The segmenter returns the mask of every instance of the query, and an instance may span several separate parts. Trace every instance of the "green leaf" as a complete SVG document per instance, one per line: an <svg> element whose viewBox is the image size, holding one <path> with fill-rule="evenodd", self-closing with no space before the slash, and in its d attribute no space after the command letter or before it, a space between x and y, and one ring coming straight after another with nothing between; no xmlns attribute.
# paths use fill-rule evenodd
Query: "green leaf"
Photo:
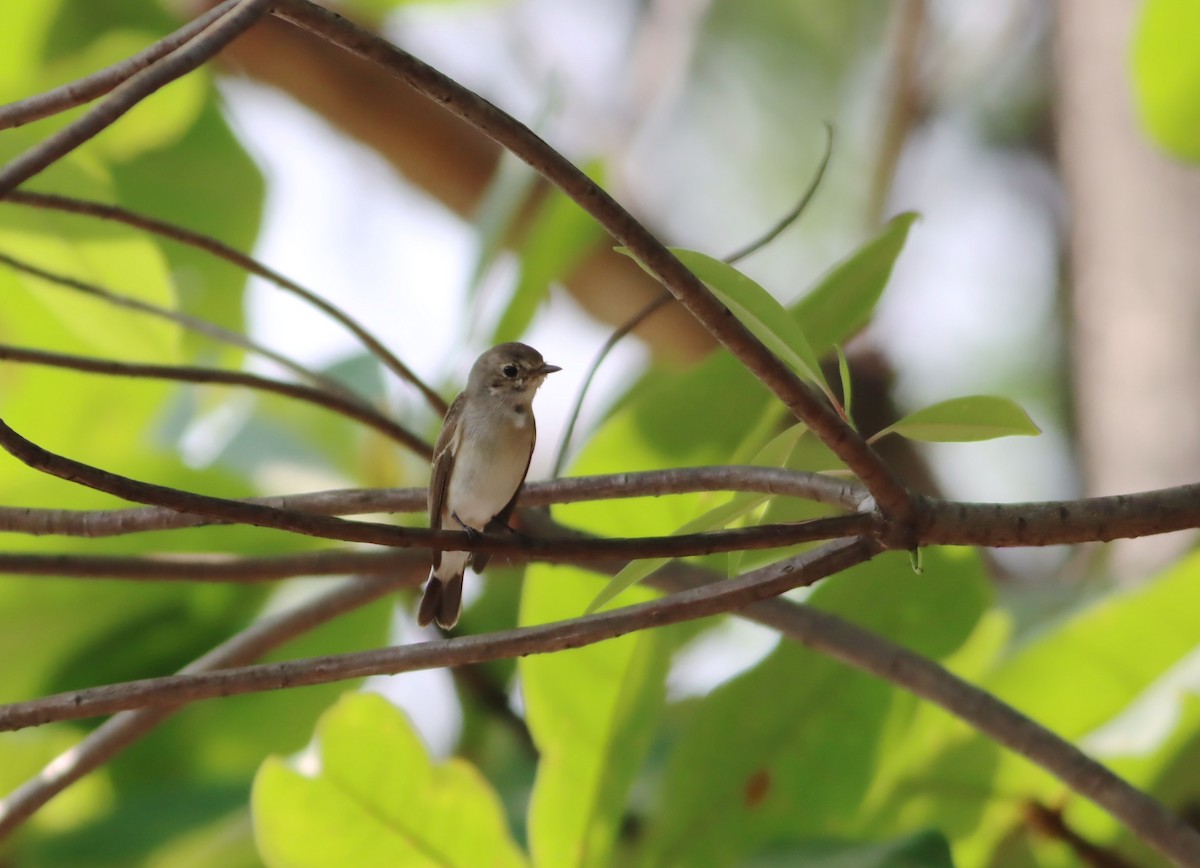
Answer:
<svg viewBox="0 0 1200 868"><path fill-rule="evenodd" d="M764 288L728 263L699 252L680 248L671 248L671 252L690 270L711 289L720 301L776 355L802 377L827 390L817 357L814 353L804 331L777 300Z"/></svg>
<svg viewBox="0 0 1200 868"><path fill-rule="evenodd" d="M293 770L279 757L269 757L258 770L252 793L253 818L259 853L270 868L345 865L367 868L374 866L524 866L528 862L510 837L498 797L473 766L457 758L435 766L404 715L382 697L372 694L348 694L322 717L317 734L321 771L309 777Z"/></svg>
<svg viewBox="0 0 1200 868"><path fill-rule="evenodd" d="M880 746L891 726L889 708L903 708L894 689L792 641L784 641L765 661L699 700L671 756L657 803L662 807L647 833L644 865L715 866L738 864L765 844L844 834L873 784ZM978 557L967 549L931 548L925 576L913 578L903 556L884 556L823 582L811 595L810 604L836 613L930 657L946 656L965 642L989 603L990 590Z"/></svg>
<svg viewBox="0 0 1200 868"><path fill-rule="evenodd" d="M876 440L888 433L895 433L910 439L932 442L969 442L982 441L1008 436L1033 436L1039 434L1040 430L1021 407L1009 399L995 396L967 396L939 402L912 413L874 435L871 440Z"/></svg>
<svg viewBox="0 0 1200 868"><path fill-rule="evenodd" d="M1200 6L1191 0L1145 0L1134 39L1131 63L1136 102L1142 124L1160 146L1178 158L1200 163L1200 52L1195 51L1200 42Z"/></svg>
<svg viewBox="0 0 1200 868"><path fill-rule="evenodd" d="M792 315L802 328L816 354L821 355L834 345L845 342L867 324L890 278L894 265L906 242L909 231L919 216L916 212L907 212L893 217L877 235L838 264L792 307Z"/></svg>
<svg viewBox="0 0 1200 868"><path fill-rule="evenodd" d="M842 390L842 405L846 418L852 420L852 403L853 397L851 372L847 358L840 344L835 344L834 349L837 354L839 374Z"/></svg>
<svg viewBox="0 0 1200 868"><path fill-rule="evenodd" d="M653 630L636 633L594 645L553 654L524 657L518 663L528 725L541 756L529 808L528 837L534 864L548 868L612 865L612 850L620 831L630 787L645 755L663 697L670 646L670 631ZM599 588L596 577L576 568L535 565L527 570L521 608L521 625L574 617ZM650 598L650 591L640 588L628 591L638 601Z"/></svg>

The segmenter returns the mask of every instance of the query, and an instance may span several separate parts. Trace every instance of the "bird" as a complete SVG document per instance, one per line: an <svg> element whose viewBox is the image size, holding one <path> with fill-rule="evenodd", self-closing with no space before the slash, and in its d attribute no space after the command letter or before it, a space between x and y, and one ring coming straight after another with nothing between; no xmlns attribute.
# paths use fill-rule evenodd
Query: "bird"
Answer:
<svg viewBox="0 0 1200 868"><path fill-rule="evenodd" d="M471 367L466 386L448 408L434 451L428 501L430 528L463 530L472 536L490 530L511 530L507 524L527 473L536 441L536 426L531 401L547 375L562 369L546 363L537 349L516 341L498 345L482 353ZM453 628L460 617L463 576L467 565L481 573L490 557L484 552L434 551L431 572L418 611L418 623L423 627L435 621L444 631Z"/></svg>

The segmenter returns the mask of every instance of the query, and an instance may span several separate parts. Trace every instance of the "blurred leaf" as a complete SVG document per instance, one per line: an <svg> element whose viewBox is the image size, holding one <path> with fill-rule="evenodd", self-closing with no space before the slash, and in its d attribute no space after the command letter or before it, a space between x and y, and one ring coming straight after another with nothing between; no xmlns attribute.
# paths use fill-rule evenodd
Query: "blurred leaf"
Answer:
<svg viewBox="0 0 1200 868"><path fill-rule="evenodd" d="M643 864L705 866L735 865L767 844L844 834L871 784L895 691L889 686L787 640L758 666L724 685L699 702L672 755L658 800L662 810L648 831ZM930 657L949 655L965 641L986 608L990 594L979 559L967 549L931 549L925 576L913 578L903 557L885 556L825 581L811 594L810 605L834 612Z"/></svg>
<svg viewBox="0 0 1200 868"><path fill-rule="evenodd" d="M792 307L792 315L802 327L818 357L837 344L844 343L867 324L890 278L894 265L904 246L910 229L919 216L914 212L906 212L891 219L881 232L838 264Z"/></svg>
<svg viewBox="0 0 1200 868"><path fill-rule="evenodd" d="M931 831L888 842L808 841L771 848L741 864L746 868L785 868L789 866L802 866L806 868L955 868L947 841L940 833Z"/></svg>
<svg viewBox="0 0 1200 868"><path fill-rule="evenodd" d="M672 247L671 252L697 277L707 284L720 301L729 308L745 326L777 356L802 377L816 384L827 392L819 363L804 332L781 304L764 288L729 264L699 252ZM622 252L629 252L624 248L617 248Z"/></svg>
<svg viewBox="0 0 1200 868"><path fill-rule="evenodd" d="M624 814L630 786L644 756L662 700L669 652L669 632L643 631L590 646L552 654L523 657L518 663L527 721L540 757L529 809L528 834L534 864L548 868L609 865ZM596 577L577 568L536 564L527 569L519 623L527 625L575 617L600 586ZM633 602L652 596L644 589L635 589Z"/></svg>
<svg viewBox="0 0 1200 868"><path fill-rule="evenodd" d="M1200 556L1192 555L1147 585L1116 592L1042 632L972 680L1007 703L1032 714L1044 727L1069 740L1078 740L1125 712L1147 689L1181 661L1195 653L1197 642L1193 613L1200 604ZM929 712L941 725L926 728L919 744L911 734L907 739L909 771L892 782L890 797L876 804L873 834L892 834L915 823L936 823L952 840L964 864L982 864L1021 818L1022 803L1029 798L1067 806L1069 823L1080 813L1100 822L1098 837L1115 833L1116 821L1086 806L1082 799L1068 798L1062 782L1018 755L1005 750L939 709ZM1157 763L1125 766L1135 785L1148 781ZM996 800L996 792L1010 795Z"/></svg>
<svg viewBox="0 0 1200 868"><path fill-rule="evenodd" d="M1190 0L1144 0L1133 44L1131 63L1135 96L1142 124L1157 144L1176 157L1200 163L1200 54L1195 50L1200 41L1200 6Z"/></svg>
<svg viewBox="0 0 1200 868"><path fill-rule="evenodd" d="M103 286L113 292L164 307L173 307L174 295L165 261L154 242L95 220L86 225L56 212L13 206L0 207L0 251L48 271ZM178 361L180 327L149 315L133 312L38 277L11 270L17 282L28 288L30 297L70 330L76 341L75 349L126 360ZM38 188L86 198L112 201L115 195L104 167L75 153L54 165L36 179ZM30 139L25 129L8 131L0 143L0 162L20 152ZM0 328L18 342L28 340L8 321Z"/></svg>
<svg viewBox="0 0 1200 868"><path fill-rule="evenodd" d="M492 343L516 340L524 334L553 281L565 277L584 255L595 247L604 234L593 218L558 189L546 192L546 199L531 222L521 246L521 270L517 287L493 335ZM589 176L600 182L601 163L595 162L582 167Z"/></svg>
<svg viewBox="0 0 1200 868"><path fill-rule="evenodd" d="M1009 399L995 396L967 396L939 402L912 413L877 433L872 439L877 439L888 433L895 433L910 439L934 442L975 442L1009 436L1032 436L1042 433L1021 407Z"/></svg>
<svg viewBox="0 0 1200 868"><path fill-rule="evenodd" d="M293 770L278 756L265 760L254 781L252 811L259 852L268 867L353 865L359 868L429 865L475 867L480 866L526 865L526 860L509 835L496 794L471 765L455 758L435 766L403 713L376 694L348 694L322 717L317 734L321 770L310 777Z"/></svg>
<svg viewBox="0 0 1200 868"><path fill-rule="evenodd" d="M219 94L210 86L195 123L168 145L146 153L137 160L115 166L113 172L122 205L209 235L241 251L253 250L263 209L264 183L260 171L231 132L221 112ZM209 254L179 244L161 242L181 309L232 329L244 328L243 292L247 278L242 270ZM233 366L240 361L243 351L217 345L209 339L188 334L184 344L194 352L199 348Z"/></svg>

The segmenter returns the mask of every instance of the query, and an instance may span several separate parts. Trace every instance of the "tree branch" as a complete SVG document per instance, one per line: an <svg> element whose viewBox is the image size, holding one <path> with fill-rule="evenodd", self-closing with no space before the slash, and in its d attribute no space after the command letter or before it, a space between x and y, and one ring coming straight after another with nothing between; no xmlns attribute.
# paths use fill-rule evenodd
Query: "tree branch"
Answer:
<svg viewBox="0 0 1200 868"><path fill-rule="evenodd" d="M866 513L820 518L794 524L770 525L689 535L619 539L559 540L532 539L513 534L497 536L420 528L408 528L272 508L255 503L202 495L131 479L55 454L22 437L0 419L0 446L32 468L125 499L242 524L289 531L315 537L396 547L415 547L521 555L533 559L563 562L606 557L642 558L679 557L731 551L782 547L803 542L869 533L877 526L876 516Z"/></svg>
<svg viewBox="0 0 1200 868"><path fill-rule="evenodd" d="M433 410L441 417L449 407L443 398L430 387L362 325L332 303L249 256L209 236L117 206L56 195L15 190L0 202L54 210L118 222L206 252L293 294L339 323L359 339L366 349L399 377L417 388Z"/></svg>
<svg viewBox="0 0 1200 868"><path fill-rule="evenodd" d="M912 519L915 505L908 491L849 425L767 348L716 299L706 286L681 264L661 242L594 182L524 125L485 100L380 37L331 12L304 0L278 0L273 13L338 45L356 55L377 64L407 84L473 125L515 154L558 187L598 221L618 242L626 246L702 323L851 469L870 489L884 514L902 523Z"/></svg>
<svg viewBox="0 0 1200 868"><path fill-rule="evenodd" d="M180 704L207 698L310 685L353 678L469 664L584 646L631 632L727 612L814 581L867 560L882 550L874 541L860 538L835 542L729 581L693 589L662 599L568 621L363 652L228 669L213 673L168 676L97 687L0 706L0 731L9 731L56 721L85 718L149 705Z"/></svg>
<svg viewBox="0 0 1200 868"><path fill-rule="evenodd" d="M193 366L158 365L122 362L16 347L0 343L0 360L54 367L98 374L205 384L235 385L273 393L314 404L365 424L426 459L432 458L432 447L427 442L368 405L344 398L340 392L334 393L308 386L284 382L241 371L233 371Z"/></svg>
<svg viewBox="0 0 1200 868"><path fill-rule="evenodd" d="M0 170L0 198L108 127L145 98L170 82L196 69L263 16L274 0L241 0L237 5L229 8L214 22L165 56L130 77L113 91L110 97L78 119L12 160Z"/></svg>
<svg viewBox="0 0 1200 868"><path fill-rule="evenodd" d="M88 76L68 83L47 92L23 99L0 107L0 130L17 127L83 105L111 91L122 83L181 46L189 42L232 8L238 0L225 0L215 7L134 55Z"/></svg>

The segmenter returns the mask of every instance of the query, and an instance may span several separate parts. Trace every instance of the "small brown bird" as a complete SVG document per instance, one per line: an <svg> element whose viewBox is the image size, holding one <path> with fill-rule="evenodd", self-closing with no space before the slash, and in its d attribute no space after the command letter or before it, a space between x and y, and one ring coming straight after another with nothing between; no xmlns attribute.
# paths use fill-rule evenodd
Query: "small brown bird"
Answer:
<svg viewBox="0 0 1200 868"><path fill-rule="evenodd" d="M431 529L464 529L468 534L506 527L528 469L537 437L531 402L546 375L562 369L545 363L539 351L522 343L511 342L493 347L478 358L471 369L466 387L449 406L434 452L428 500ZM418 623L423 626L435 620L442 629L452 629L460 616L463 575L468 565L480 573L488 563L488 554L452 551L434 552L432 571L419 608Z"/></svg>

